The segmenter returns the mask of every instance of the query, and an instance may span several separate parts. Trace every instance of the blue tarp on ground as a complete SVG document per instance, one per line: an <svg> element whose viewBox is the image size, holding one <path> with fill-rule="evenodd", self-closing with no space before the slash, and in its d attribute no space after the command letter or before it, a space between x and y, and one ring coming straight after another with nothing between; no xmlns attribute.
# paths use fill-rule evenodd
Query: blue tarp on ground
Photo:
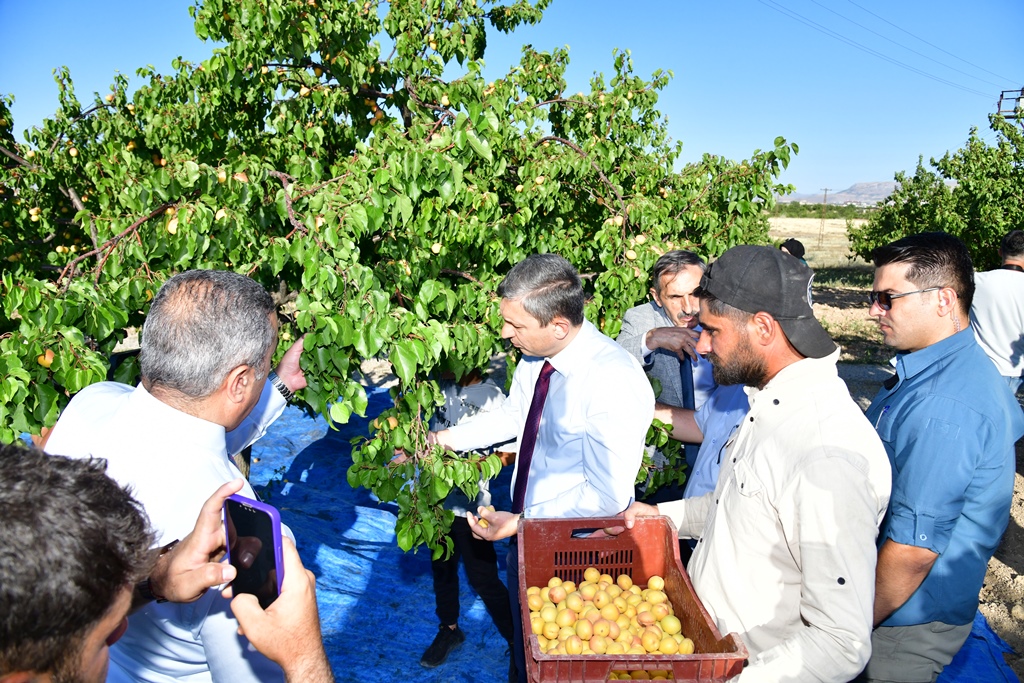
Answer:
<svg viewBox="0 0 1024 683"><path fill-rule="evenodd" d="M328 429L324 419L311 417L291 406L253 450L252 482L281 512L282 521L294 531L303 562L317 577L318 600L326 649L338 681L371 682L487 683L507 680L507 659L504 642L463 575L460 625L467 639L442 666L432 670L421 668L418 660L437 632L430 566L430 552L423 547L418 553L403 553L397 546L394 533L396 507L376 503L365 489L351 490L346 480L352 437L368 435L368 421L391 403L386 389L371 392L367 419L356 418L336 432ZM942 683L1018 682L1002 656L1012 649L991 630L980 611L966 645L939 679ZM509 467L491 488L499 509L508 509ZM506 542L497 547L500 573L504 577Z"/></svg>
<svg viewBox="0 0 1024 683"><path fill-rule="evenodd" d="M438 631L428 548L404 554L396 544L394 528L397 506L378 504L365 489L352 490L346 480L352 437L369 435L368 419L356 418L336 432L328 429L323 417L311 418L292 406L253 449L252 483L263 495L269 483L269 503L280 509L282 521L293 529L304 564L317 576L318 601L326 649L338 681L416 681L446 683L484 683L507 681L506 643L493 625L483 605L462 577L460 625L467 639L440 668L429 670L419 666L419 659ZM509 467L493 487L496 504L508 509ZM371 392L368 414L371 418L391 404L386 389ZM497 549L502 579L508 545L502 541Z"/></svg>

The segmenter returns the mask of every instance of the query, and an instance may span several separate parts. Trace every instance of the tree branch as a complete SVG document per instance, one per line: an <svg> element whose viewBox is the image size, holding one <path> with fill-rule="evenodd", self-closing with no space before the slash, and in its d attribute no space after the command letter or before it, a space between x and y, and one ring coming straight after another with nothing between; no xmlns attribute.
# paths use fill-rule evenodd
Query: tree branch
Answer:
<svg viewBox="0 0 1024 683"><path fill-rule="evenodd" d="M174 205L171 203L164 203L145 217L135 222L126 229L100 246L75 258L62 269L57 281L58 286L67 277L73 277L75 268L80 262L105 250L110 250L120 242L120 240L136 231L141 225L162 213Z"/></svg>
<svg viewBox="0 0 1024 683"><path fill-rule="evenodd" d="M546 136L537 141L534 145L534 147L540 146L543 142L550 140L558 142L567 146L575 151L590 162L591 166L598 174L600 178L608 188L612 190L619 202L620 208L623 216L628 220L628 217L623 197L615 187L609 180L600 168L589 156L584 150L570 140L556 136Z"/></svg>
<svg viewBox="0 0 1024 683"><path fill-rule="evenodd" d="M36 165L29 162L21 156L1 145L0 146L0 152L18 164L30 170L35 171L39 170L39 166Z"/></svg>

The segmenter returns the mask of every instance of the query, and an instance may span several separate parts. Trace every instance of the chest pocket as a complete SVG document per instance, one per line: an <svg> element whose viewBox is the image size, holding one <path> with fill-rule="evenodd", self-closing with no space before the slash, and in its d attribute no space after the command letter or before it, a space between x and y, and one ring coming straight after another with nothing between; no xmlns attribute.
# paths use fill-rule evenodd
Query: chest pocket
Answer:
<svg viewBox="0 0 1024 683"><path fill-rule="evenodd" d="M763 483L749 463L749 458L745 458L735 464L732 474L733 483L738 495L748 498L760 496L764 489Z"/></svg>

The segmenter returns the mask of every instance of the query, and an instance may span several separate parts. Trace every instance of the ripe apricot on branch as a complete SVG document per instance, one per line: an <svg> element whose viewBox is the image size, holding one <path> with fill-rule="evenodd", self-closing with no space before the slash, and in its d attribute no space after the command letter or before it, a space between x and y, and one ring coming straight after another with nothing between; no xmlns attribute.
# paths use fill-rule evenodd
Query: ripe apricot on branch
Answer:
<svg viewBox="0 0 1024 683"><path fill-rule="evenodd" d="M53 362L55 356L54 352L50 349L46 349L43 354L39 355L36 360L39 365L45 368L50 368Z"/></svg>

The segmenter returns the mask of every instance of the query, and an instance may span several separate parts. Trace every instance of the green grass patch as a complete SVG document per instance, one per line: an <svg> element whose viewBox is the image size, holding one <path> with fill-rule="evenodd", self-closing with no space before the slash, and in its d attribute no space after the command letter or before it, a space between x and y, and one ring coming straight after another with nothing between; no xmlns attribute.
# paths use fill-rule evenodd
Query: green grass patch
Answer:
<svg viewBox="0 0 1024 683"><path fill-rule="evenodd" d="M852 266L850 267L824 267L815 269L814 283L815 287L824 287L858 289L870 290L873 281L874 269L869 266Z"/></svg>

